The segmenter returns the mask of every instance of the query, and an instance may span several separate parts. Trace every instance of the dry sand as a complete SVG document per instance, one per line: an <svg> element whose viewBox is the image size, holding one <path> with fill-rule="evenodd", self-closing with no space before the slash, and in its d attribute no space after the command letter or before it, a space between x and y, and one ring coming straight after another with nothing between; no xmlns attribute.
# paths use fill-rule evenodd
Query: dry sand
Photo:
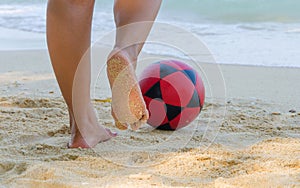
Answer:
<svg viewBox="0 0 300 188"><path fill-rule="evenodd" d="M68 125L67 109L61 97L51 69L46 51L19 51L17 52L0 52L0 127L0 185L4 187L300 187L300 104L299 69L290 69L236 66L226 65L221 67L227 87L227 99L223 102L217 101L208 96L205 106L198 119L189 126L178 131L172 132L153 130L150 126L146 125L136 132L130 131L119 131L114 127L110 112L110 105L109 101L94 100L94 104L97 110L100 123L119 133L118 137L107 142L98 144L95 149L67 149L66 144L70 137Z"/></svg>

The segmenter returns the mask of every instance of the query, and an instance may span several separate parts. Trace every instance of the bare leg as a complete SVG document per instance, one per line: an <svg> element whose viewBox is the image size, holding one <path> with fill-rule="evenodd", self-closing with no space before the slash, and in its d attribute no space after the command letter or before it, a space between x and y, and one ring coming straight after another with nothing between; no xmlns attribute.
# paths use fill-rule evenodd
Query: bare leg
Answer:
<svg viewBox="0 0 300 188"><path fill-rule="evenodd" d="M107 71L112 91L112 114L115 120L116 126L121 129L126 129L129 123L134 130L139 128L142 124L146 122L149 116L139 87L135 73L137 58L151 29L153 22L156 17L161 4L161 0L151 0L147 1L139 0L115 0L114 10L115 22L117 28L116 37L116 43L114 48L108 58L107 67Z"/></svg>
<svg viewBox="0 0 300 188"><path fill-rule="evenodd" d="M85 148L94 146L99 142L107 140L116 135L110 132L111 131L101 126L97 121L96 115L90 100L90 56L89 52L91 33L91 26L94 4L94 0L48 0L47 17L47 37L48 47L53 68L63 96L69 109L71 134L71 140L68 147L80 147Z"/></svg>

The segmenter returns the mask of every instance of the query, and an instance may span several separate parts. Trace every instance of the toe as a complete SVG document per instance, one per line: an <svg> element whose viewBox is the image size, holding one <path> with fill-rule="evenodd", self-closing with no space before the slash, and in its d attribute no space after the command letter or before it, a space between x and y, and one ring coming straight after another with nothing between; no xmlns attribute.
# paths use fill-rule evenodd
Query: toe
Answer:
<svg viewBox="0 0 300 188"><path fill-rule="evenodd" d="M135 131L139 129L142 125L143 123L140 121L133 123L130 125L131 129Z"/></svg>
<svg viewBox="0 0 300 188"><path fill-rule="evenodd" d="M149 118L149 114L147 109L146 108L143 114L139 119L139 121L135 122L130 124L131 129L134 130L138 130L143 124L147 124L146 123Z"/></svg>

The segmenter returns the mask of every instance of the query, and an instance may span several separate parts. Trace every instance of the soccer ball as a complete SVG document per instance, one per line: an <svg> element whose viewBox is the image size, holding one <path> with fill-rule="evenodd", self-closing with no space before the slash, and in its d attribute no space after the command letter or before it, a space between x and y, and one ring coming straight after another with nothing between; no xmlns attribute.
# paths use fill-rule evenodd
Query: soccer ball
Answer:
<svg viewBox="0 0 300 188"><path fill-rule="evenodd" d="M142 73L139 80L140 87L150 116L147 122L150 125L158 129L167 130L175 130L186 126L194 120L200 113L204 103L205 91L202 80L198 73L191 67L185 63L173 60L165 60L149 65Z"/></svg>

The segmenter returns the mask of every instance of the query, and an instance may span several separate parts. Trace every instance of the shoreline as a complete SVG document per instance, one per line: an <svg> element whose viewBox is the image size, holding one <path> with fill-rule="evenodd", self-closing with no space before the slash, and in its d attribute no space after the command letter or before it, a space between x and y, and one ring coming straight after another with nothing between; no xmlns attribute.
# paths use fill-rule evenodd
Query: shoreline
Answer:
<svg viewBox="0 0 300 188"><path fill-rule="evenodd" d="M244 36L234 36L236 35L228 36L217 35L214 37L210 37L200 33L192 33L188 30L174 25L175 28L186 30L186 32L194 35L204 43L206 47L210 50L214 57L219 62L223 62L219 65L233 65L267 67L292 68L300 68L300 66L296 63L299 59L299 57L295 50L298 46L297 40L292 40L288 43L284 42L285 38L275 38L274 41L269 40L265 40L264 43L257 43L263 47L258 48L254 45L253 45L251 40L259 40L259 38L254 38L250 40L247 40L247 36L251 37L250 33ZM0 45L0 51L15 51L38 50L47 50L46 37L46 33L40 33L0 27L0 41L2 41ZM112 41L114 40L114 36L111 35L113 30L106 33L97 30L93 30L92 35L92 44L96 44L99 38L105 41L104 45L107 47L111 46ZM241 37L244 39L239 43L231 45L230 40L232 40L236 37ZM273 48L271 44L276 45L283 42L282 50L281 48ZM181 59L178 54L169 55L169 56L177 59ZM176 31L172 37L180 37L180 33ZM150 50L148 56L158 56ZM278 32L282 32L287 34L288 30L284 32L282 27ZM177 45L180 46L185 47L186 44L182 43ZM238 65L230 62L240 62ZM104 37L111 38L108 40L102 38ZM161 23L166 23L164 22L158 22L158 26ZM223 40L226 43L218 42ZM241 51L240 55L236 50ZM249 61L250 57L254 62ZM287 35L285 37L288 38L291 36ZM240 46L237 49L235 45ZM286 47L287 51L283 51ZM275 59L273 54L276 54ZM242 58L235 58L240 56ZM170 27L174 27L171 24ZM297 34L297 28L295 33ZM261 36L265 38L267 36ZM287 62L290 65L286 65ZM255 32L256 30L250 31ZM296 39L298 38L296 34Z"/></svg>

